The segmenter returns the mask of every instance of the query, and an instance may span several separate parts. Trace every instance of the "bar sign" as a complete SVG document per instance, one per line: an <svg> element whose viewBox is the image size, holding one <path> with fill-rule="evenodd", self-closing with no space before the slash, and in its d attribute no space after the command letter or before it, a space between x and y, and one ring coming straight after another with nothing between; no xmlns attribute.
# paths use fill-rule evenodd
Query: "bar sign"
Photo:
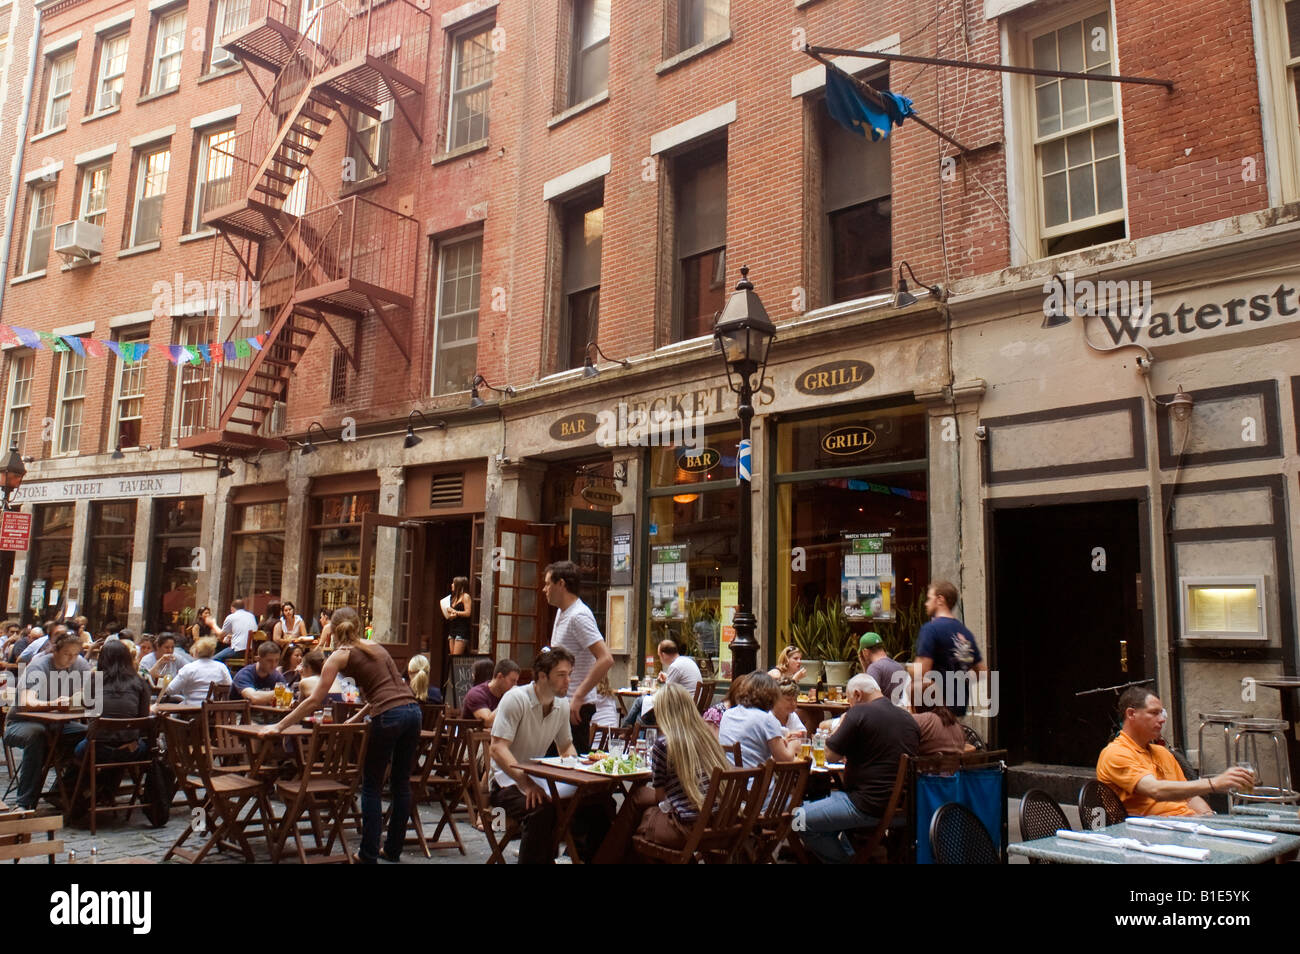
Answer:
<svg viewBox="0 0 1300 954"><path fill-rule="evenodd" d="M5 512L0 523L0 551L25 551L29 548L32 515L16 512Z"/></svg>

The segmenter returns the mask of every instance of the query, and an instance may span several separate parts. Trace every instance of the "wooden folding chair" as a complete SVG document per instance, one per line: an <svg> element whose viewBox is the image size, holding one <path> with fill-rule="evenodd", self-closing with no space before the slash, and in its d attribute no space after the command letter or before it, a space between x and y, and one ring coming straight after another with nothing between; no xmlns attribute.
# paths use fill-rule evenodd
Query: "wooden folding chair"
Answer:
<svg viewBox="0 0 1300 954"><path fill-rule="evenodd" d="M203 721L207 727L213 771L246 774L251 772L248 744L243 738L225 731L228 726L249 724L251 720L251 705L247 699L219 701L205 701L202 706Z"/></svg>
<svg viewBox="0 0 1300 954"><path fill-rule="evenodd" d="M102 717L90 722L85 737L87 744L72 794L73 801L88 784L90 832L97 835L97 819L100 814L125 812L128 824L132 812L137 808L143 809L150 804L138 802L146 779L146 769L152 764L156 742L157 724L154 716L124 719ZM127 759L103 762L99 760L100 739L107 736L137 734L146 743L143 755L135 755L139 741L132 741L126 747L130 754ZM117 778L109 805L99 805L99 773L106 773ZM121 786L124 779L119 772L129 775L131 785L127 802L123 805L117 804L117 797L123 790Z"/></svg>
<svg viewBox="0 0 1300 954"><path fill-rule="evenodd" d="M806 759L790 762L773 762L770 795L755 824L752 837L746 847L748 858L755 863L775 863L778 847L791 833L795 812L802 803L809 778L812 763ZM790 837L790 846L802 863L810 862L799 838Z"/></svg>
<svg viewBox="0 0 1300 954"><path fill-rule="evenodd" d="M208 701L216 702L221 701L230 701L230 685L221 682L213 681L209 685L206 697Z"/></svg>
<svg viewBox="0 0 1300 954"><path fill-rule="evenodd" d="M489 794L493 771L490 753L491 731L480 729L469 732L469 762L467 773L466 795L471 799L476 827L483 832L488 843L490 854L487 864L505 864L504 851L511 840L519 837L521 831L517 822L491 805Z"/></svg>
<svg viewBox="0 0 1300 954"><path fill-rule="evenodd" d="M313 730L302 776L299 780L278 782L276 788L286 808L276 839L272 860L278 861L290 836L294 838L299 858L302 863L354 862L354 858L346 837L345 824L353 812L351 806L361 781L370 726L363 723L317 725ZM305 847L300 822L304 819L309 822L315 845L309 852ZM333 847L336 837L342 848L342 854L334 854ZM326 839L326 821L331 822Z"/></svg>
<svg viewBox="0 0 1300 954"><path fill-rule="evenodd" d="M262 830L274 855L274 845L270 837L274 818L262 783L245 775L215 771L208 747L209 731L205 719L195 719L188 722L168 715L162 722L168 757L181 784L205 792L200 811L163 856L164 863L174 856L193 864L200 863L212 848L231 848L239 851L247 862L256 861L248 842L246 829L251 818L240 817L249 803L256 801L262 815ZM210 833L208 839L197 852L180 847L194 834Z"/></svg>
<svg viewBox="0 0 1300 954"><path fill-rule="evenodd" d="M855 847L854 864L876 863L877 852L891 832L910 832L908 807L910 803L911 757L904 753L900 755L897 773L889 799L878 823L872 828L854 830L848 834Z"/></svg>
<svg viewBox="0 0 1300 954"><path fill-rule="evenodd" d="M724 752L730 757L737 768L743 768L743 758L741 750L741 744L737 742L727 745L721 745Z"/></svg>
<svg viewBox="0 0 1300 954"><path fill-rule="evenodd" d="M420 702L422 717L422 729L428 731L440 727L443 718L455 718L456 716L446 712L446 705L426 702Z"/></svg>
<svg viewBox="0 0 1300 954"><path fill-rule="evenodd" d="M671 848L648 841L638 836L633 839L634 847L643 857L657 863L686 864L702 861L712 863L729 863L751 833L767 793L773 765L770 761L761 767L752 769L729 769L715 768L696 821L682 847Z"/></svg>
<svg viewBox="0 0 1300 954"><path fill-rule="evenodd" d="M64 851L64 842L54 836L62 827L63 821L62 816L36 816L32 811L16 811L0 815L0 861L13 861L16 865L22 858L47 856L49 865L56 863L56 855ZM33 841L33 835L46 833L46 841Z"/></svg>
<svg viewBox="0 0 1300 954"><path fill-rule="evenodd" d="M590 744L591 750L608 751L610 742L616 740L623 741L629 748L633 745L634 727L602 726L592 725L591 730Z"/></svg>
<svg viewBox="0 0 1300 954"><path fill-rule="evenodd" d="M426 709L426 718L431 719L431 724L422 729L410 775L411 803L409 824L414 827L416 842L427 858L431 857L430 847L425 836L422 822L418 808L421 802L429 798L428 780L434 768L438 763L438 754L442 747L442 707L438 706L437 711L430 714Z"/></svg>
<svg viewBox="0 0 1300 954"><path fill-rule="evenodd" d="M697 685L694 696L694 701L698 712L702 715L712 705L717 683L717 680L703 680Z"/></svg>
<svg viewBox="0 0 1300 954"><path fill-rule="evenodd" d="M469 740L471 733L483 727L479 719L443 719L440 743L436 750L435 758L424 784L427 800L441 807L442 813L428 848L446 849L457 848L463 856L467 853L454 818L463 802L472 815L473 808L467 788L467 775L470 771ZM452 839L448 841L441 838L445 826L449 828Z"/></svg>

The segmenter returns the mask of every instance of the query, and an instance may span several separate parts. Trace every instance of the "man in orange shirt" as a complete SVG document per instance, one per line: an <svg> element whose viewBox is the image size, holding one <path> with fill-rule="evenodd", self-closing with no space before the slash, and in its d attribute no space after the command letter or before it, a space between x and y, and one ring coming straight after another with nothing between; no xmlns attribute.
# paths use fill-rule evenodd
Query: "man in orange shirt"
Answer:
<svg viewBox="0 0 1300 954"><path fill-rule="evenodd" d="M1212 813L1212 808L1199 796L1251 787L1253 775L1244 769L1232 767L1213 777L1188 782L1173 755L1165 746L1154 743L1161 735L1166 716L1161 700L1145 686L1130 687L1120 697L1118 710L1123 721L1122 732L1101 752L1096 769L1097 778L1117 792L1130 815L1191 815Z"/></svg>

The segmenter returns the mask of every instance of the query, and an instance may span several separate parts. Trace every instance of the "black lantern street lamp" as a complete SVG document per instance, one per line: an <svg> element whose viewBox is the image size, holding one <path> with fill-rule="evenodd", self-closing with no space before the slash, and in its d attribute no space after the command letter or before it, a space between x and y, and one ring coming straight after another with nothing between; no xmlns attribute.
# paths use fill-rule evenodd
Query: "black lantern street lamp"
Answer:
<svg viewBox="0 0 1300 954"><path fill-rule="evenodd" d="M723 355L730 389L739 396L738 416L741 424L741 443L737 458L737 476L740 483L738 600L733 622L735 636L731 644L733 663L733 677L753 672L757 667L758 644L755 638L757 620L750 607L752 595L752 500L750 488L750 441L754 392L762 389L769 350L777 331L748 278L749 268L741 267L742 277L716 320L714 338Z"/></svg>
<svg viewBox="0 0 1300 954"><path fill-rule="evenodd" d="M2 480L0 491L3 495L3 501L0 505L0 512L8 512L10 495L19 488L26 474L26 468L18 449L17 441L13 440L1 474Z"/></svg>

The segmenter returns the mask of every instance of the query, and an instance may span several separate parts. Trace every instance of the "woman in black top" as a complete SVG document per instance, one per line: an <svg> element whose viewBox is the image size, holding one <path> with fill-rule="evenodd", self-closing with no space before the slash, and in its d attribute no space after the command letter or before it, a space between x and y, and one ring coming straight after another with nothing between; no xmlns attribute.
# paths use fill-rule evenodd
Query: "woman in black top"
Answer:
<svg viewBox="0 0 1300 954"><path fill-rule="evenodd" d="M98 668L101 678L102 717L122 719L148 717L153 695L149 685L137 672L129 648L119 640L110 640L103 645L98 658ZM96 762L127 761L144 754L147 749L147 742L137 731L124 734L112 734L99 737L96 755ZM74 750L78 761L83 756L88 742L83 739Z"/></svg>
<svg viewBox="0 0 1300 954"><path fill-rule="evenodd" d="M463 655L469 651L470 641L470 618L472 614L472 600L468 592L469 580L464 576L458 576L452 579L450 605L452 614L448 619L447 631L451 655Z"/></svg>

